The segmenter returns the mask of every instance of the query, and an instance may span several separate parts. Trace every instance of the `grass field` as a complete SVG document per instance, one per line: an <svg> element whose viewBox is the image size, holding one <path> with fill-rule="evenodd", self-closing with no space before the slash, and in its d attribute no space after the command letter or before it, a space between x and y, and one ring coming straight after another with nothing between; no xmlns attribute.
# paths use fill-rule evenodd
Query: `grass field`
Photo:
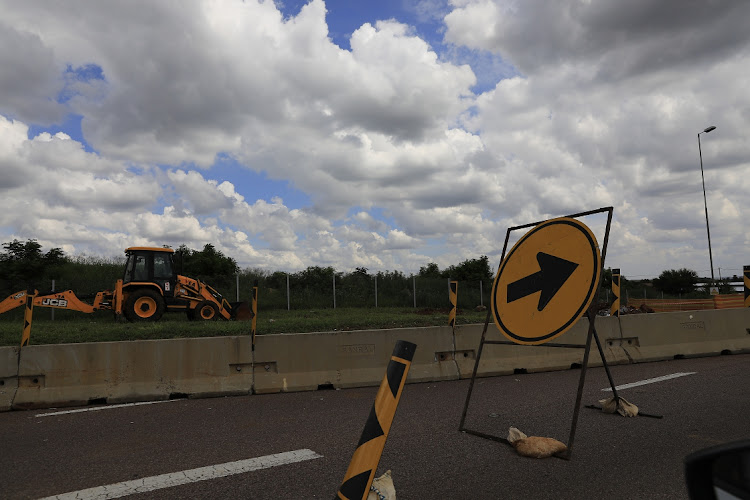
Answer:
<svg viewBox="0 0 750 500"><path fill-rule="evenodd" d="M246 335L250 333L251 322L227 321L199 322L188 321L184 314L166 313L160 321L150 323L115 322L111 311L102 311L89 315L58 310L54 321L50 319L50 309L35 308L31 331L30 344L51 344L158 339ZM337 309L259 311L257 322L257 334L296 333L436 326L448 325L449 310L401 308L335 308ZM20 345L23 328L23 311L17 310L0 317L0 346ZM458 310L456 324L484 323L487 313Z"/></svg>

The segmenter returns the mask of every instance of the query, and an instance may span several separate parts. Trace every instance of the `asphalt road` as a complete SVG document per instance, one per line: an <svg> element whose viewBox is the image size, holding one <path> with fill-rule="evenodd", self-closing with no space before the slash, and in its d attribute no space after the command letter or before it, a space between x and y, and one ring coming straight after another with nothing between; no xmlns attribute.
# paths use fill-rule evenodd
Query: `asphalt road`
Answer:
<svg viewBox="0 0 750 500"><path fill-rule="evenodd" d="M627 418L582 407L570 460L523 458L507 445L457 431L469 384L467 380L406 385L377 473L391 469L398 499L544 499L549 498L686 499L682 460L690 452L721 443L750 438L750 354L611 367L616 384L621 385L677 373L690 374L621 390L619 394L650 414L663 415L662 419L642 417ZM303 449L301 461L149 491L135 497L161 499L210 498L292 499L333 498L355 449L378 388L369 388L195 400L184 400L70 413L54 413L65 409L0 413L0 498L38 498ZM580 370L477 379L465 426L504 437L512 424L530 435L550 436L566 442L569 434ZM590 368L587 374L583 404L592 404L611 394L601 390L608 386L603 368ZM216 469L230 471L228 465Z"/></svg>

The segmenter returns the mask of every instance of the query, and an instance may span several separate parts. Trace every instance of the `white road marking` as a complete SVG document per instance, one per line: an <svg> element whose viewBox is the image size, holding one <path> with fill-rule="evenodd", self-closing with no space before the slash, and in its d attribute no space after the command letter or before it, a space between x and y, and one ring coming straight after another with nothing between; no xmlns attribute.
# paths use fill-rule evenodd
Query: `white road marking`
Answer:
<svg viewBox="0 0 750 500"><path fill-rule="evenodd" d="M175 401L179 401L179 399L175 399L171 400L151 401L142 402L118 404L77 409L45 413L37 414L34 417L42 417L58 415L95 411L134 406L155 404L162 403L166 403Z"/></svg>
<svg viewBox="0 0 750 500"><path fill-rule="evenodd" d="M123 482L66 493L45 498L40 500L79 500L110 499L162 489L186 484L229 476L253 471L320 458L323 457L308 448L221 464Z"/></svg>
<svg viewBox="0 0 750 500"><path fill-rule="evenodd" d="M617 390L626 389L643 385L659 382L694 374L698 372L679 372L672 374L654 378L631 383L617 386L616 387ZM612 387L602 389L602 391L612 391Z"/></svg>

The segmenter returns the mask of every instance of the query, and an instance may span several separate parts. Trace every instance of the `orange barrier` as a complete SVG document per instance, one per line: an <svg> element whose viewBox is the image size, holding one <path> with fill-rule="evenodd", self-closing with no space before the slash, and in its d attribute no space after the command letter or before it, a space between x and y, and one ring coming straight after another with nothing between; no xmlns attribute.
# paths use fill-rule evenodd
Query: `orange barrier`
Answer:
<svg viewBox="0 0 750 500"><path fill-rule="evenodd" d="M730 295L718 295L713 297L715 309L719 309L738 308L744 307L744 296L741 294L732 294Z"/></svg>
<svg viewBox="0 0 750 500"><path fill-rule="evenodd" d="M743 294L728 294L726 295L717 295L711 298L705 299L638 299L630 298L628 301L628 306L639 308L642 304L652 309L656 312L671 312L701 310L706 310L736 308L744 307Z"/></svg>

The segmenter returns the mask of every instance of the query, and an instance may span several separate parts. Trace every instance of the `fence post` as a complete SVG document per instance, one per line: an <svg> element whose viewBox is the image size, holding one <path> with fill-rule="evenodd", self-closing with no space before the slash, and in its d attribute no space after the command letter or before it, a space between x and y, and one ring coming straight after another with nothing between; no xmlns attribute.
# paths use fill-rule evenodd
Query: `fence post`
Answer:
<svg viewBox="0 0 750 500"><path fill-rule="evenodd" d="M332 274L333 274L333 307L335 310L336 306L336 297L335 278L335 269Z"/></svg>
<svg viewBox="0 0 750 500"><path fill-rule="evenodd" d="M377 275L374 276L375 290L375 306L377 309L378 305L378 299L377 280Z"/></svg>
<svg viewBox="0 0 750 500"><path fill-rule="evenodd" d="M415 308L417 307L416 298L416 285L415 276L412 276L413 280L413 307Z"/></svg>
<svg viewBox="0 0 750 500"><path fill-rule="evenodd" d="M236 276L236 301L239 302L240 300L240 294L239 277L239 273L237 273Z"/></svg>
<svg viewBox="0 0 750 500"><path fill-rule="evenodd" d="M479 281L480 295L480 306L484 307L483 306L483 284L482 280Z"/></svg>
<svg viewBox="0 0 750 500"><path fill-rule="evenodd" d="M289 274L288 272L286 276L287 294L287 309L290 310L290 287L289 278Z"/></svg>

